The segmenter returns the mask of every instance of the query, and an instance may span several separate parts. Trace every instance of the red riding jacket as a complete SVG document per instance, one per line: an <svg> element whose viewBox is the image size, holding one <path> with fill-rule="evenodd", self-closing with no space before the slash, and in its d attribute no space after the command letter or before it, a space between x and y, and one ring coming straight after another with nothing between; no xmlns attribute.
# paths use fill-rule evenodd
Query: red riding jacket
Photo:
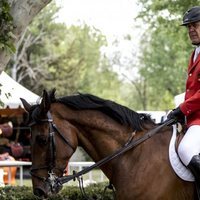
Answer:
<svg viewBox="0 0 200 200"><path fill-rule="evenodd" d="M181 104L180 103L180 108L183 113L185 114L187 121L187 127L191 126L192 125L200 125L200 53L198 56L195 62L193 64L193 60L194 52L193 52L190 59L188 69L188 77L186 83L185 101Z"/></svg>

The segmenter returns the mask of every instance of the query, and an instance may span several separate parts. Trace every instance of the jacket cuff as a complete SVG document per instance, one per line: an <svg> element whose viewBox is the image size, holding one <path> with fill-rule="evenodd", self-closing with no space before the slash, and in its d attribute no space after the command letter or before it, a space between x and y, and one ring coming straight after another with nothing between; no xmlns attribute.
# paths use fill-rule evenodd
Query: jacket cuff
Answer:
<svg viewBox="0 0 200 200"><path fill-rule="evenodd" d="M186 116L190 115L192 111L191 110L187 108L186 104L182 103L181 105L180 103L180 107L179 105L181 112L182 110L182 113Z"/></svg>

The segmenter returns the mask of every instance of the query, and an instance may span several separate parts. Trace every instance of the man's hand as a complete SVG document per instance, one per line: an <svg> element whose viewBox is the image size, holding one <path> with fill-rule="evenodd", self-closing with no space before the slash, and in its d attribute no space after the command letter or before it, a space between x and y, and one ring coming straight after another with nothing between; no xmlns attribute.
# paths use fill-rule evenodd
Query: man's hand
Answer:
<svg viewBox="0 0 200 200"><path fill-rule="evenodd" d="M178 107L174 109L168 114L167 119L169 120L174 119L176 123L177 122L184 123L185 119L185 116L182 112L180 108L181 107Z"/></svg>

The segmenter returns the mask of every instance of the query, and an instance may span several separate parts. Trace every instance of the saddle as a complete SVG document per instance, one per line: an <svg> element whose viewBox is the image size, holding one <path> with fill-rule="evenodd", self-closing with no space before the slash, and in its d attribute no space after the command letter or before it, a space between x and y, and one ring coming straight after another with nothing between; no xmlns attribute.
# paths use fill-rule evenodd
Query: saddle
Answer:
<svg viewBox="0 0 200 200"><path fill-rule="evenodd" d="M179 157L178 153L177 152L178 146L180 143L186 131L186 128L181 126L180 124L176 124L174 125L173 126L173 131L169 146L169 157L170 163L173 169L178 176L182 179L186 181L194 182L194 177L190 170L184 165Z"/></svg>

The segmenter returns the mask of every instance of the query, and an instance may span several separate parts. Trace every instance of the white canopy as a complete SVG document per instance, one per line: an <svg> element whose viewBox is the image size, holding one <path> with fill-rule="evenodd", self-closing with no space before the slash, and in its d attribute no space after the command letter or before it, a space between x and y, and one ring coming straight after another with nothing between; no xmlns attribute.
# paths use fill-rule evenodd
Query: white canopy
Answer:
<svg viewBox="0 0 200 200"><path fill-rule="evenodd" d="M39 98L39 96L30 91L18 83L14 80L7 74L3 71L0 75L0 92L1 90L0 97L1 100L4 104L4 108L8 107L11 108L18 108L19 106L23 107L20 98L23 98L28 101L26 102L32 103L36 103Z"/></svg>
<svg viewBox="0 0 200 200"><path fill-rule="evenodd" d="M145 113L150 115L153 120L157 123L163 122L162 121L163 119L162 118L166 116L166 112L164 111L136 111L139 113Z"/></svg>
<svg viewBox="0 0 200 200"><path fill-rule="evenodd" d="M184 103L185 93L182 93L180 94L175 96L174 98L175 106L178 107L183 101Z"/></svg>

